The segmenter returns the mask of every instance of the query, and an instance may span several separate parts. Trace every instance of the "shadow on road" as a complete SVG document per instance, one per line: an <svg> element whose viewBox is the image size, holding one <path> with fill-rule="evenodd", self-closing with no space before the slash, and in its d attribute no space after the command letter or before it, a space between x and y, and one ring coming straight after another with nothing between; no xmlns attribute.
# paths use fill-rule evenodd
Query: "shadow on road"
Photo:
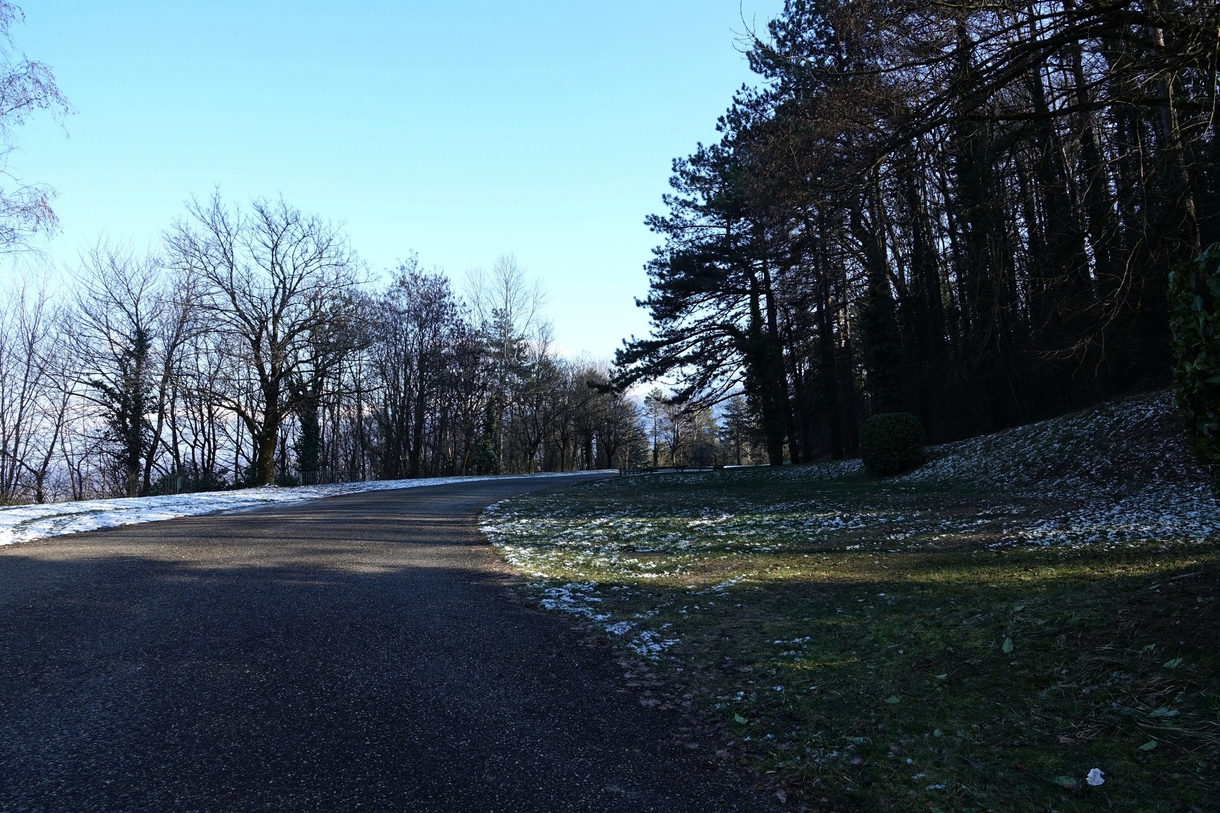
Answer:
<svg viewBox="0 0 1220 813"><path fill-rule="evenodd" d="M510 577L478 537L471 521L476 511L504 491L485 486L358 495L243 514L193 518L29 544L0 555L0 810L768 810L768 806L680 731L682 722L668 713L645 710L620 685L616 664L606 651L585 646L564 619L511 601Z"/></svg>

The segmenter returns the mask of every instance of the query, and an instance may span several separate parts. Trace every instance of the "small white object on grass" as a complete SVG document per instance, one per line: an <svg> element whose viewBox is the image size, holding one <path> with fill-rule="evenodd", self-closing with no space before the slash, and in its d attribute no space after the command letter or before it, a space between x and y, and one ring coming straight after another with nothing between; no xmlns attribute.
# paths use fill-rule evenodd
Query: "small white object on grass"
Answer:
<svg viewBox="0 0 1220 813"><path fill-rule="evenodd" d="M1086 782L1089 786L1096 787L1104 784L1104 772L1098 768L1095 767L1090 770L1086 777Z"/></svg>

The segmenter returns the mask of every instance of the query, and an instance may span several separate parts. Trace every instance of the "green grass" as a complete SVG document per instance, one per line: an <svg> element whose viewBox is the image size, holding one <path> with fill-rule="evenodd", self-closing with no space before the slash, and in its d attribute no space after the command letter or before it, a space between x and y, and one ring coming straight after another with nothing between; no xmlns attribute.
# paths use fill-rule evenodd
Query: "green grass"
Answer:
<svg viewBox="0 0 1220 813"><path fill-rule="evenodd" d="M1095 500L978 490L962 480L870 482L844 465L623 478L505 502L489 511L483 528L548 607L575 612L647 661L680 698L683 694L719 721L727 752L760 771L796 805L813 809L982 811L1213 810L1220 794L1220 687L1218 676L1220 541L1204 516L1201 532L1167 534L1146 512L1111 512ZM1105 771L1103 786L1084 783L1092 767Z"/></svg>

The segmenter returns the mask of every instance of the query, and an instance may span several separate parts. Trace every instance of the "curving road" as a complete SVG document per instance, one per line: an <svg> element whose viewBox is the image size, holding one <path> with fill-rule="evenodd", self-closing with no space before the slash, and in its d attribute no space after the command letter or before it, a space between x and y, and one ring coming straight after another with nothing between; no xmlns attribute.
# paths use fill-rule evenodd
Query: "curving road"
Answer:
<svg viewBox="0 0 1220 813"><path fill-rule="evenodd" d="M0 548L0 811L745 811L773 809L746 781L674 735L680 722L668 712L644 709L623 688L621 671L606 651L579 645L581 635L561 616L514 603L506 571L475 531L474 517L485 504L528 490L555 487L555 481L503 480L360 494L239 514L196 517Z"/></svg>

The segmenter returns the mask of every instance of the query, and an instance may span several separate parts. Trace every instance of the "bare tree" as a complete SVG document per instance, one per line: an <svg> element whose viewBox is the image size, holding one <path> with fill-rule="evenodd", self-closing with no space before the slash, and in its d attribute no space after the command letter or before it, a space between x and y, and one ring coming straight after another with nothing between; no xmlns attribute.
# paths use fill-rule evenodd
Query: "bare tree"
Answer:
<svg viewBox="0 0 1220 813"><path fill-rule="evenodd" d="M525 270L512 254L498 256L490 272L473 268L467 275L467 297L476 322L483 325L498 325L499 352L505 357L510 354L513 342L534 332L541 320L542 310L546 303L546 296L539 281L529 282Z"/></svg>
<svg viewBox="0 0 1220 813"><path fill-rule="evenodd" d="M493 392L486 409L483 445L485 449L483 467L495 473L501 472L506 455L505 423L511 421L519 387L523 379L526 343L550 330L540 315L546 299L539 281L529 284L525 270L512 255L503 255L497 259L489 273L477 268L469 273L467 293L476 323L486 345L486 358L492 368Z"/></svg>
<svg viewBox="0 0 1220 813"><path fill-rule="evenodd" d="M175 475L191 490L211 490L221 485L228 468L222 463L223 411L212 394L221 390L224 375L225 359L207 335L194 335L185 347L179 376L173 380L174 387L171 392L170 427L170 443Z"/></svg>
<svg viewBox="0 0 1220 813"><path fill-rule="evenodd" d="M662 424L665 418L666 402L664 392L658 387L653 387L643 399L645 423L650 444L651 464L654 468L660 466L661 454L660 440L662 429Z"/></svg>
<svg viewBox="0 0 1220 813"><path fill-rule="evenodd" d="M425 273L419 270L417 261L413 258L400 266L396 277L382 298L378 332L381 338L374 358L382 384L382 399L376 415L385 445L382 469L386 477L420 477L424 470L424 447L428 423L437 421L442 402L449 398L447 368L452 365L455 344L464 331L464 315L447 278L441 272Z"/></svg>
<svg viewBox="0 0 1220 813"><path fill-rule="evenodd" d="M11 251L21 247L29 237L40 232L53 231L58 223L50 204L54 192L45 185L22 183L9 168L8 159L15 149L15 131L36 111L47 111L60 118L70 112L71 107L56 85L53 73L47 65L32 61L15 48L10 32L13 23L24 21L24 14L16 5L0 0L0 173L9 183L0 184L0 252Z"/></svg>
<svg viewBox="0 0 1220 813"><path fill-rule="evenodd" d="M359 263L339 228L314 216L307 216L283 201L253 201L249 212L225 206L217 193L206 203L195 200L189 206L189 219L174 227L169 240L176 265L196 271L201 282L200 307L211 329L227 337L219 345L228 356L227 387L213 395L242 422L252 441L256 483L274 484L277 446L285 419L296 410L300 397L291 384L309 376L306 368L318 361L312 350L343 309L354 303L359 281Z"/></svg>
<svg viewBox="0 0 1220 813"><path fill-rule="evenodd" d="M626 468L631 461L633 448L639 445L645 436L640 423L640 411L634 399L608 385L609 375L603 374L600 379L588 381L586 385L597 390L596 402L598 419L596 433L598 457L601 466L609 468Z"/></svg>
<svg viewBox="0 0 1220 813"><path fill-rule="evenodd" d="M32 289L23 281L16 284L0 304L0 504L30 499L44 502L47 473L63 428L67 406L67 392L63 376L61 337L59 318L44 289Z"/></svg>
<svg viewBox="0 0 1220 813"><path fill-rule="evenodd" d="M116 462L125 496L147 494L161 450L182 348L198 328L194 305L195 282L188 267L168 277L159 257L150 254L138 259L129 247L98 243L84 256L76 276L76 303L74 336L81 380L86 383L93 403L100 408L105 419L107 445Z"/></svg>
<svg viewBox="0 0 1220 813"><path fill-rule="evenodd" d="M539 448L554 433L563 414L564 377L551 348L549 331L540 330L533 340L526 342L522 356L522 375L516 402L516 412L511 426L515 449L521 460L525 471L532 473L537 469Z"/></svg>

